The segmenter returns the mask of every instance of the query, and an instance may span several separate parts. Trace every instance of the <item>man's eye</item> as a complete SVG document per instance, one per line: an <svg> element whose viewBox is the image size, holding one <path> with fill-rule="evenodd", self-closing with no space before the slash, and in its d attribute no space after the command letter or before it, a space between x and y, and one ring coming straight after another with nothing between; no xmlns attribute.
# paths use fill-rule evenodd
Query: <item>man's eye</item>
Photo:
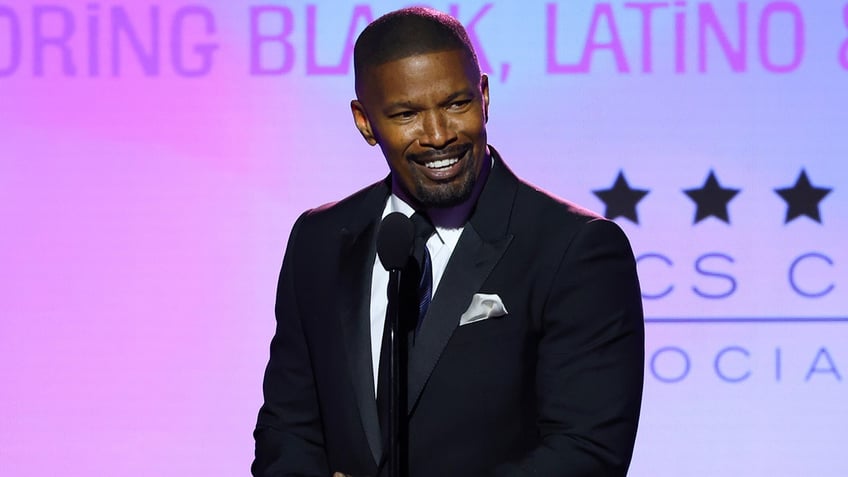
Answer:
<svg viewBox="0 0 848 477"><path fill-rule="evenodd" d="M460 109L464 108L471 103L471 100L462 100L460 101L456 101L451 103L450 106L451 109Z"/></svg>
<svg viewBox="0 0 848 477"><path fill-rule="evenodd" d="M415 112L413 111L401 111L403 112L399 112L392 115L392 118L401 119L410 119L415 116Z"/></svg>

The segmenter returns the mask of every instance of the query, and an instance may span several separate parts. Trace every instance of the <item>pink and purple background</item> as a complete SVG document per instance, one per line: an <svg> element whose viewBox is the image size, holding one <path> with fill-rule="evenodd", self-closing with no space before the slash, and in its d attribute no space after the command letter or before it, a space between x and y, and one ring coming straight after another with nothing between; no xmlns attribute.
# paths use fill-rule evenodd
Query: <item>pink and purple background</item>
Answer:
<svg viewBox="0 0 848 477"><path fill-rule="evenodd" d="M387 174L380 152L365 145L353 126L347 104L354 94L347 44L371 18L407 3L386 1L124 2L0 0L0 476L246 476L252 455L252 429L261 399L261 379L273 326L274 288L288 230L300 211L339 198ZM610 187L621 169L633 188L651 190L637 206L639 223L618 217L640 257L640 273L646 294L672 289L660 299L646 299L647 333L646 393L631 476L848 476L843 439L848 417L848 246L848 200L842 190L848 185L848 2L716 1L708 2L430 2L433 7L452 12L471 29L491 78L490 140L519 175L549 191L604 213L604 204L591 191ZM786 204L773 190L792 186L803 168L815 186L833 189L819 204L821 223L803 216L784 224ZM712 217L694 224L695 205L682 190L701 187L711 169L723 186L742 190L728 205L730 224ZM792 262L804 255L793 276L796 288L831 291L817 298L798 293L789 278Z"/></svg>

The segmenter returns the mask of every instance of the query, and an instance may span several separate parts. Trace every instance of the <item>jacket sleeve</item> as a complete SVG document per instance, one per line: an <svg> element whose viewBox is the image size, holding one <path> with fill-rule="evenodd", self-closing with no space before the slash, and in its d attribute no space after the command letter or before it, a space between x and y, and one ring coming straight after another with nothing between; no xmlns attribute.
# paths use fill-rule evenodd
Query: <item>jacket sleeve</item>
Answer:
<svg viewBox="0 0 848 477"><path fill-rule="evenodd" d="M329 472L325 453L321 421L309 350L301 321L303 317L297 303L297 285L298 273L296 265L299 247L298 236L305 214L297 220L293 227L287 246L278 284L275 309L276 319L276 331L270 347L270 358L265 372L263 388L264 402L259 412L255 432L255 459L251 467L252 475L258 477L307 476L328 476Z"/></svg>
<svg viewBox="0 0 848 477"><path fill-rule="evenodd" d="M521 459L497 468L492 474L501 477L515 477L535 475L577 477L625 476L631 459L640 411L644 369L644 325L640 291L632 251L624 234L613 222L597 219L586 223L567 247L547 297L542 319L543 332L539 343L536 375L539 445Z"/></svg>

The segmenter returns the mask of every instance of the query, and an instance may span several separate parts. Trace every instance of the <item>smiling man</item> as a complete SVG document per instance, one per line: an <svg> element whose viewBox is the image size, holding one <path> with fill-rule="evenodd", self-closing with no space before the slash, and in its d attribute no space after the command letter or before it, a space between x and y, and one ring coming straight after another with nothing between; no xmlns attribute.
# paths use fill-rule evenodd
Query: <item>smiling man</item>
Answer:
<svg viewBox="0 0 848 477"><path fill-rule="evenodd" d="M409 327L407 400L409 476L625 476L630 461L637 427L642 392L644 331L635 263L627 239L614 223L520 181L486 140L490 88L462 26L450 16L428 9L408 8L385 15L364 29L355 46L356 100L350 102L355 125L369 145L380 147L390 169L389 177L336 203L305 212L297 221L290 236L277 291L277 326L264 383L265 399L256 426L256 458L251 469L256 476L386 475L385 349L384 340L388 276L376 254L376 235L382 218L395 211L412 217L422 228L422 250L403 272L416 278L405 286L418 318Z"/></svg>

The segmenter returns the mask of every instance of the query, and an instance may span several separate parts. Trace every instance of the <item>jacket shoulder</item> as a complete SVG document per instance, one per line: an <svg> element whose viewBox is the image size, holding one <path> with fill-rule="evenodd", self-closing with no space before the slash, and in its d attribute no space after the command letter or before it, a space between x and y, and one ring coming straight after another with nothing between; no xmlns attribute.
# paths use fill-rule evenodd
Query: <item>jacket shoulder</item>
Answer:
<svg viewBox="0 0 848 477"><path fill-rule="evenodd" d="M314 226L346 224L357 218L373 214L372 209L383 206L389 190L386 180L382 180L369 185L338 201L327 203L304 212L299 221L308 226Z"/></svg>
<svg viewBox="0 0 848 477"><path fill-rule="evenodd" d="M561 226L576 227L598 220L607 221L603 216L574 202L559 197L534 185L521 180L519 184L516 200L516 207L520 210L527 210L536 211L530 216L539 221L550 221Z"/></svg>

